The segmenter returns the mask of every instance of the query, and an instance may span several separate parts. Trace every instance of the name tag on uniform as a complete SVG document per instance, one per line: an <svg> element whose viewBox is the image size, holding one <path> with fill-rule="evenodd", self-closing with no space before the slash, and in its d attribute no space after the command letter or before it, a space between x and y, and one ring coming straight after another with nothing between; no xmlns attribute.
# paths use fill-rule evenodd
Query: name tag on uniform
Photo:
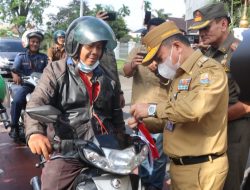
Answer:
<svg viewBox="0 0 250 190"><path fill-rule="evenodd" d="M168 120L165 128L165 130L167 130L171 132L174 130L174 126L173 122L169 121Z"/></svg>
<svg viewBox="0 0 250 190"><path fill-rule="evenodd" d="M25 65L30 65L30 63L28 62L22 62L22 65L27 66Z"/></svg>
<svg viewBox="0 0 250 190"><path fill-rule="evenodd" d="M191 78L187 78L189 79L180 79L178 85L178 91L188 91L191 81Z"/></svg>

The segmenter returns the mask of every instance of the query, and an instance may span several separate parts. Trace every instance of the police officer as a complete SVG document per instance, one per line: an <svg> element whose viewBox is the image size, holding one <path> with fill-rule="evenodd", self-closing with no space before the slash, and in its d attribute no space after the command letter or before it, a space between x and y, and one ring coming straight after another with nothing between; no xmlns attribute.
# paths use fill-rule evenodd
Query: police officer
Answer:
<svg viewBox="0 0 250 190"><path fill-rule="evenodd" d="M145 62L154 59L158 61L158 72L163 77L173 79L169 91L168 99L157 104L136 104L132 106L130 111L133 116L128 122L131 127L135 127L139 120L148 116L166 119L166 125L161 127L164 134L163 141L164 152L170 157L170 172L172 189L193 189L191 190L210 189L217 190L222 189L228 169L228 164L226 152L227 109L228 95L227 79L222 67L218 63L202 54L200 50L193 50L188 41L173 22L166 22L156 27L145 36L143 40L149 52L142 62Z"/></svg>
<svg viewBox="0 0 250 190"><path fill-rule="evenodd" d="M227 190L239 190L244 174L244 172L248 156L250 139L250 134L249 105L239 100L239 88L232 76L230 70L230 60L233 52L237 47L239 40L235 38L233 34L229 29L230 19L223 3L213 3L194 11L194 24L189 28L199 30L200 35L202 42L206 45L210 45L210 48L206 51L205 55L213 58L219 62L223 67L228 77L229 94L228 111L228 148L229 170L224 189Z"/></svg>
<svg viewBox="0 0 250 190"><path fill-rule="evenodd" d="M11 138L16 139L20 137L24 137L24 134L21 128L20 129L18 123L22 108L26 106L26 95L32 92L33 90L32 88L25 86L21 86L22 82L22 76L30 76L33 72L37 72L42 73L44 68L47 64L48 59L47 55L39 52L40 44L44 37L41 31L34 29L25 32L22 37L22 44L24 48L28 48L26 52L17 54L15 58L12 70L12 74L13 80L15 84L11 90L15 92L14 95L13 100L11 104L11 119L12 121L11 130L9 134Z"/></svg>
<svg viewBox="0 0 250 190"><path fill-rule="evenodd" d="M54 32L53 36L54 44L53 46L49 48L47 54L50 62L51 62L65 58L66 54L65 53L64 42L65 44L65 31L61 30L56 30L58 31Z"/></svg>

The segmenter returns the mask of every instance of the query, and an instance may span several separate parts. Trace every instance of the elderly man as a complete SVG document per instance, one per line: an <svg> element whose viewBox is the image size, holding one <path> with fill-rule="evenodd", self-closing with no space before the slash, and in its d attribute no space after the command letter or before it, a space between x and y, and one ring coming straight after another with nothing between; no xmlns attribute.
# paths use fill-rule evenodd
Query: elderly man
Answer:
<svg viewBox="0 0 250 190"><path fill-rule="evenodd" d="M231 75L230 66L231 58L232 54L237 47L239 42L239 40L235 38L233 34L229 29L230 19L223 3L213 3L194 11L194 25L189 29L198 29L200 34L201 39L205 45L210 45L210 48L206 51L205 55L213 58L222 65L228 77L229 94L228 111L228 151L227 151L229 163L229 170L224 189L227 190L239 190L243 178L249 151L250 139L250 119L249 121L250 113L250 107L247 102L241 100L239 88L235 80Z"/></svg>
<svg viewBox="0 0 250 190"><path fill-rule="evenodd" d="M173 190L182 189L193 189L191 190L209 189L218 190L223 188L228 169L228 164L226 152L227 146L226 140L227 136L227 106L228 96L227 77L221 66L215 61L205 56L198 50L194 51L190 46L188 41L173 22L166 22L156 27L145 36L143 40L148 49L148 53L143 62L153 59L159 63L158 68L159 74L163 77L173 79L169 91L168 98L163 102L159 104L136 104L131 107L131 113L134 117L129 120L129 125L132 127L136 126L137 122L143 118L150 117L154 117L166 119L166 126L161 126L164 134L164 142L163 140L164 151L170 158L170 172Z"/></svg>

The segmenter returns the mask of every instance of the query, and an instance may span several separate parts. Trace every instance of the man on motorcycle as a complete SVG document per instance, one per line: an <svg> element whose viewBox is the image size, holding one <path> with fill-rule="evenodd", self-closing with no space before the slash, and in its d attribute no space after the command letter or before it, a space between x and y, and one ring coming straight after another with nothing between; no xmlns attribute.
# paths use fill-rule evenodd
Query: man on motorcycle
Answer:
<svg viewBox="0 0 250 190"><path fill-rule="evenodd" d="M56 61L61 59L65 58L66 54L65 53L65 45L64 47L65 39L65 32L62 30L59 30L55 31L53 35L54 45L48 49L48 50L47 54L50 62Z"/></svg>
<svg viewBox="0 0 250 190"><path fill-rule="evenodd" d="M24 136L21 128L19 128L18 121L19 123L19 118L21 114L21 110L25 107L26 103L26 95L32 92L34 89L26 86L22 86L22 76L30 76L33 72L37 72L42 73L44 68L46 67L48 61L48 57L44 54L39 52L40 44L44 37L41 31L33 29L25 32L22 37L22 44L24 48L28 48L26 52L17 54L13 65L12 72L13 82L19 86L12 90L12 92L16 92L14 94L13 100L11 104L11 121L12 119L11 130L9 136L14 139L18 139L19 137Z"/></svg>
<svg viewBox="0 0 250 190"><path fill-rule="evenodd" d="M110 26L100 19L89 16L83 16L73 21L67 29L65 41L65 48L68 57L48 65L45 70L38 85L33 93L31 98L26 107L31 108L43 105L51 105L62 111L62 116L60 116L60 123L52 128L47 127L47 131L44 125L26 115L25 116L25 129L27 142L33 154L43 155L47 161L53 153L53 144L61 141L67 139L73 140L78 139L88 140L96 134L115 133L124 133L125 129L122 110L120 106L119 97L119 90L116 82L108 77L99 65L99 61L106 49L113 50L117 45L114 34ZM48 189L72 189L73 181L85 165L77 158L73 159L55 159L45 163L41 178L43 190ZM78 151L72 148L66 151L67 156L77 155ZM63 153L59 152L59 155Z"/></svg>

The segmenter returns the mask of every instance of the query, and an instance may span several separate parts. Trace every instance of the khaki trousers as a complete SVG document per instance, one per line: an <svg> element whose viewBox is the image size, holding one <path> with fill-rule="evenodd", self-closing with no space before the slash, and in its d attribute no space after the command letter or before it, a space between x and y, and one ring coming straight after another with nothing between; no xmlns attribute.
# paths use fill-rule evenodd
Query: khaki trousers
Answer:
<svg viewBox="0 0 250 190"><path fill-rule="evenodd" d="M171 161L170 167L171 185L171 190L219 190L223 189L224 183L227 175L228 169L228 162L227 155L225 154L220 157L210 161L198 164L186 165L176 165Z"/></svg>

